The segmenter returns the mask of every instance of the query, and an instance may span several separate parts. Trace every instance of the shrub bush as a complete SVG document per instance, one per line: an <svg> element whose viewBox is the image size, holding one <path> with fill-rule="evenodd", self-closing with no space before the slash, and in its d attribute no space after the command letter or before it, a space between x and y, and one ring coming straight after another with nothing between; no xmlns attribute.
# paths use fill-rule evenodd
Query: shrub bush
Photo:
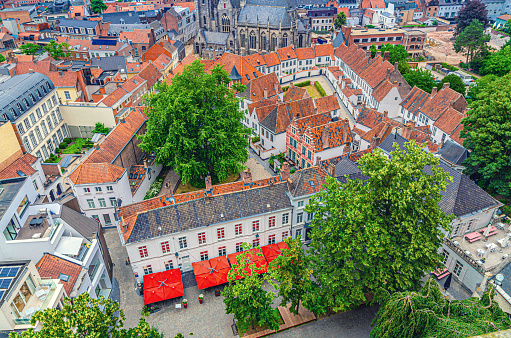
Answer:
<svg viewBox="0 0 511 338"><path fill-rule="evenodd" d="M444 62L442 62L442 67L447 69L451 71L457 71L460 70L456 67Z"/></svg>
<svg viewBox="0 0 511 338"><path fill-rule="evenodd" d="M509 217L511 217L511 206L503 205L505 206L500 207L500 208L503 213Z"/></svg>
<svg viewBox="0 0 511 338"><path fill-rule="evenodd" d="M295 84L295 86L299 87L303 87L310 86L310 80L305 81L300 83Z"/></svg>
<svg viewBox="0 0 511 338"><path fill-rule="evenodd" d="M252 143L255 143L260 141L260 137L258 136L254 136L256 137L252 137Z"/></svg>
<svg viewBox="0 0 511 338"><path fill-rule="evenodd" d="M65 149L67 147L68 143L63 142L59 144L59 148L61 149Z"/></svg>
<svg viewBox="0 0 511 338"><path fill-rule="evenodd" d="M283 92L287 92L287 91L289 88L289 86L284 86L283 88L282 86Z"/></svg>
<svg viewBox="0 0 511 338"><path fill-rule="evenodd" d="M67 144L69 144L71 142L71 138L64 138L63 142Z"/></svg>
<svg viewBox="0 0 511 338"><path fill-rule="evenodd" d="M316 81L314 86L315 86L318 91L322 97L326 96L326 94L325 90L324 90L319 82L320 81Z"/></svg>
<svg viewBox="0 0 511 338"><path fill-rule="evenodd" d="M163 184L164 178L165 177L159 177L150 185L147 192L146 193L146 197L145 195L144 200L150 199L151 198L156 197L160 190Z"/></svg>
<svg viewBox="0 0 511 338"><path fill-rule="evenodd" d="M294 174L292 173L296 172L296 170L294 167L290 169L290 174Z"/></svg>

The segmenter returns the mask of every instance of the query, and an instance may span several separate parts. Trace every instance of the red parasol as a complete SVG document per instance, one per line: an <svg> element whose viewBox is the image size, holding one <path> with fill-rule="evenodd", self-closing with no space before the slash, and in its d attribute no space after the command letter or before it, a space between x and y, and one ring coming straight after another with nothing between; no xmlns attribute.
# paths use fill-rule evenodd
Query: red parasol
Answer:
<svg viewBox="0 0 511 338"><path fill-rule="evenodd" d="M209 262L210 261L205 260L207 261L203 261L192 263L193 268L195 276L203 274L208 273L211 271L211 266Z"/></svg>
<svg viewBox="0 0 511 338"><path fill-rule="evenodd" d="M153 288L144 290L144 302L146 305L149 304L165 300L165 295L164 288L155 287Z"/></svg>
<svg viewBox="0 0 511 338"><path fill-rule="evenodd" d="M228 268L230 268L229 262L226 256L222 256L214 258L213 258L209 260L209 261L211 268L218 270Z"/></svg>
<svg viewBox="0 0 511 338"><path fill-rule="evenodd" d="M199 290L207 288L218 285L218 279L215 275L214 273L207 273L197 276L196 277L197 284Z"/></svg>
<svg viewBox="0 0 511 338"><path fill-rule="evenodd" d="M165 299L169 299L184 296L184 290L182 282L173 282L164 287L165 297Z"/></svg>
<svg viewBox="0 0 511 338"><path fill-rule="evenodd" d="M144 275L144 304L150 304L172 298L183 296L184 292L180 270L181 269L173 269L148 275Z"/></svg>
<svg viewBox="0 0 511 338"><path fill-rule="evenodd" d="M155 287L159 287L161 283L161 281L165 279L166 278L162 277L162 273L160 272L150 274L146 275L143 276L144 288L145 289L150 289Z"/></svg>
<svg viewBox="0 0 511 338"><path fill-rule="evenodd" d="M182 283L182 279L181 270L178 268L174 269L168 270L162 272L162 278L167 279L167 284L173 282L178 282Z"/></svg>

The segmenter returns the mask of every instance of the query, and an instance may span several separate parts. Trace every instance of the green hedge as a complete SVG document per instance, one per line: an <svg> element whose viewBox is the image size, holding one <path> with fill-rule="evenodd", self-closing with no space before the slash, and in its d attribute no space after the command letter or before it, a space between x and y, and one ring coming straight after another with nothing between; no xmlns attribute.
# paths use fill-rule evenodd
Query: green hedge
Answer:
<svg viewBox="0 0 511 338"><path fill-rule="evenodd" d="M287 91L289 88L289 86L284 86L283 88L282 86L283 92L287 92Z"/></svg>
<svg viewBox="0 0 511 338"><path fill-rule="evenodd" d="M295 84L295 86L299 87L303 87L310 86L310 80L307 80L309 81L305 81L300 83Z"/></svg>
<svg viewBox="0 0 511 338"><path fill-rule="evenodd" d="M151 198L156 197L161 189L162 185L163 185L164 177L158 177L149 187L145 197L144 196L144 200L150 199Z"/></svg>
<svg viewBox="0 0 511 338"><path fill-rule="evenodd" d="M324 97L325 95L326 97L326 93L325 90L324 90L319 82L320 81L316 81L314 85L320 94L320 95Z"/></svg>
<svg viewBox="0 0 511 338"><path fill-rule="evenodd" d="M252 143L256 143L256 142L260 141L260 137L258 136L254 136L256 137L252 137Z"/></svg>
<svg viewBox="0 0 511 338"><path fill-rule="evenodd" d="M442 62L442 67L450 70L451 71L457 71L460 70L456 67L444 62Z"/></svg>

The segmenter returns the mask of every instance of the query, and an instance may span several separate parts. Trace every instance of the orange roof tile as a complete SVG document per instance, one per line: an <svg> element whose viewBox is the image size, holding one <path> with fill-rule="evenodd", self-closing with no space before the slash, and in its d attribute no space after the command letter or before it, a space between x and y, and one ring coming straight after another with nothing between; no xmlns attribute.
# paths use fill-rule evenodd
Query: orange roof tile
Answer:
<svg viewBox="0 0 511 338"><path fill-rule="evenodd" d="M130 41L133 43L147 43L149 42L148 38L152 32L152 30L150 29L134 29L134 31L124 31L120 33L119 37L119 41Z"/></svg>
<svg viewBox="0 0 511 338"><path fill-rule="evenodd" d="M110 94L102 99L101 103L105 104L107 107L111 107L121 100L124 96L128 93L127 90L122 87L119 87L114 91Z"/></svg>
<svg viewBox="0 0 511 338"><path fill-rule="evenodd" d="M243 93L245 97L253 102L261 100L267 97L271 97L283 93L283 90L277 77L273 72L266 75L261 76L253 79L247 84L246 89Z"/></svg>
<svg viewBox="0 0 511 338"><path fill-rule="evenodd" d="M280 101L278 96L273 96L268 98L253 102L253 103L248 105L249 114L253 114L254 109L271 106L275 107L276 103ZM267 115L263 116L266 117L266 116Z"/></svg>
<svg viewBox="0 0 511 338"><path fill-rule="evenodd" d="M45 254L41 259L36 265L36 267L41 277L55 279L59 279L60 275L63 274L70 276L68 281L59 280L63 284L67 295L70 295L82 269L82 266L78 264L59 257L55 256L51 254Z"/></svg>
<svg viewBox="0 0 511 338"><path fill-rule="evenodd" d="M460 145L463 145L463 140L464 142L465 138L462 138L460 134L461 130L463 130L463 126L461 123L456 129L450 136L452 139Z"/></svg>
<svg viewBox="0 0 511 338"><path fill-rule="evenodd" d="M315 148L315 152L319 152L328 149L339 147L352 142L352 136L350 131L349 124L347 120L337 120L339 121L332 122L317 126L308 130L306 133L310 134L314 142Z"/></svg>
<svg viewBox="0 0 511 338"><path fill-rule="evenodd" d="M314 46L314 50L316 57L329 56L333 56L334 52L334 50L331 44L317 44Z"/></svg>
<svg viewBox="0 0 511 338"><path fill-rule="evenodd" d="M272 52L267 54L266 54L263 56L265 61L266 61L266 66L269 67L274 66L280 64L280 60L277 54L278 53Z"/></svg>
<svg viewBox="0 0 511 338"><path fill-rule="evenodd" d="M16 160L8 166L1 171L0 172L0 179L5 179L18 177L22 177L19 172L23 173L24 176L29 176L35 173L36 171L31 165L37 161L37 157L30 154L25 154Z"/></svg>
<svg viewBox="0 0 511 338"><path fill-rule="evenodd" d="M153 86L158 80L160 76L160 73L158 69L155 64L148 64L136 77L140 78L141 80L145 80L148 89L152 88ZM163 56L167 57L168 56L162 54L159 58Z"/></svg>
<svg viewBox="0 0 511 338"><path fill-rule="evenodd" d="M376 110L376 109L364 107L365 108L362 108L357 117L356 122L357 124L361 124L371 129L375 127L380 123L385 120L385 116L381 113Z"/></svg>
<svg viewBox="0 0 511 338"><path fill-rule="evenodd" d="M140 63L138 62L134 62L132 63L128 63L126 64L128 73L134 72L138 73L139 72L148 64L150 63L146 62Z"/></svg>
<svg viewBox="0 0 511 338"><path fill-rule="evenodd" d="M390 81L386 80L385 80L377 86L373 92L372 96L376 99L375 100L379 102L383 100L394 86L393 85Z"/></svg>
<svg viewBox="0 0 511 338"><path fill-rule="evenodd" d="M317 110L318 113L326 112L330 112L335 110L340 109L340 106L335 95L329 95L331 96L320 97L322 98L315 99L315 103Z"/></svg>
<svg viewBox="0 0 511 338"><path fill-rule="evenodd" d="M449 135L455 131L461 123L462 119L467 116L465 114L461 113L450 107L434 122L434 126L438 128Z"/></svg>
<svg viewBox="0 0 511 338"><path fill-rule="evenodd" d="M235 67L238 74L240 74L242 78L241 83L246 85L249 81L264 75L259 71L246 60L242 56L233 54L228 52L226 52L207 70L211 70L214 66L223 66L223 69L229 73L233 72L232 71L233 67Z"/></svg>
<svg viewBox="0 0 511 338"><path fill-rule="evenodd" d="M303 48L300 48L296 49L297 58L300 60L311 59L315 58L315 54L313 48L311 47L307 47Z"/></svg>
<svg viewBox="0 0 511 338"><path fill-rule="evenodd" d="M86 184L103 183L115 182L122 177L126 170L125 168L119 167L109 163L82 163L69 175L69 179L76 185L82 184Z"/></svg>
<svg viewBox="0 0 511 338"><path fill-rule="evenodd" d="M288 46L289 47L279 48L277 51L279 57L281 61L286 61L288 60L297 58L297 55L295 51L292 47Z"/></svg>
<svg viewBox="0 0 511 338"><path fill-rule="evenodd" d="M263 56L263 55L257 53L247 56L242 57L250 64L255 67L261 66L262 65L266 65L266 62Z"/></svg>
<svg viewBox="0 0 511 338"><path fill-rule="evenodd" d="M284 97L284 102L294 101L302 99L308 97L308 93L306 89L301 87L294 86L290 86L288 90L285 92Z"/></svg>
<svg viewBox="0 0 511 338"><path fill-rule="evenodd" d="M84 162L86 163L112 163L117 157L125 146L136 134L139 129L143 127L147 119L144 113L138 109L132 109L125 119L123 124L122 122L116 125L103 140L100 144L100 149L93 149L91 153Z"/></svg>

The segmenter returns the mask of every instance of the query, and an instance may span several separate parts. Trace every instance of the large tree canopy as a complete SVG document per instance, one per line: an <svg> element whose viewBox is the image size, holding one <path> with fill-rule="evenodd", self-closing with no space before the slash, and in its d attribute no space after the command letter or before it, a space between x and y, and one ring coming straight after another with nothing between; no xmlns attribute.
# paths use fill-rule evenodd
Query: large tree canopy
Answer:
<svg viewBox="0 0 511 338"><path fill-rule="evenodd" d="M493 299L495 293L493 287L489 287L480 299L475 297L464 300L451 300L444 297L441 292L437 283L430 278L419 292L403 292L389 293L380 289L375 299L382 305L373 321L373 328L371 332L371 337L378 338L391 338L395 337L408 338L436 337L441 338L458 338L469 337L511 328L511 321L508 316Z"/></svg>
<svg viewBox="0 0 511 338"><path fill-rule="evenodd" d="M218 66L212 69L210 73L206 73L202 64L197 60L172 79L172 84L168 86L165 82L156 85L156 92L147 97L148 113L147 129L142 138L141 148L147 152L156 153L158 163L170 166L180 173L184 183L190 182L197 187L204 186L204 178L210 173L214 182L226 179L230 173L241 171L248 157L247 148L248 144L247 131L240 123L244 115L239 109L239 102L233 90L228 86L230 81L229 74ZM239 90L244 89L239 86L232 86Z"/></svg>
<svg viewBox="0 0 511 338"><path fill-rule="evenodd" d="M465 137L464 146L472 152L465 162L468 174L480 174L480 184L484 187L506 196L511 197L511 100L511 73L500 78L493 76L487 79L477 82L475 95L471 104L472 109L467 111L467 116L463 121L464 128L461 133L461 137Z"/></svg>
<svg viewBox="0 0 511 338"><path fill-rule="evenodd" d="M411 87L416 86L421 89L429 93L431 93L433 87L435 87L437 83L433 74L428 70L419 68L417 69L412 69L407 72L403 76L407 82Z"/></svg>
<svg viewBox="0 0 511 338"><path fill-rule="evenodd" d="M49 53L51 57L52 57L56 60L57 60L64 57L68 57L72 56L72 49L69 44L65 42L61 43L57 43L53 40L51 40L50 43L44 46L43 49Z"/></svg>
<svg viewBox="0 0 511 338"><path fill-rule="evenodd" d="M441 87L446 83L450 83L449 87L464 96L466 95L466 87L462 80L458 75L454 74L450 74L450 75L445 76L440 82L439 86Z"/></svg>
<svg viewBox="0 0 511 338"><path fill-rule="evenodd" d="M327 189L314 196L306 207L306 212L315 214L311 224L311 258L313 275L318 284L314 296L323 312L327 309L344 310L352 308L367 300L365 294L381 287L394 291L413 290L418 288L426 271L431 271L439 265L441 259L437 251L443 239L442 229L449 230L451 218L437 205L451 177L438 166L438 159L411 142L405 145L405 149L395 148L389 160L379 149L359 159L360 170L368 178L364 181L347 179L347 183L340 183L334 178L327 177Z"/></svg>
<svg viewBox="0 0 511 338"><path fill-rule="evenodd" d="M27 55L36 55L40 54L41 47L35 44L31 43L26 43L28 44L21 45L19 48L21 53Z"/></svg>
<svg viewBox="0 0 511 338"><path fill-rule="evenodd" d="M467 0L461 9L458 13L455 19L456 24L455 35L456 36L462 32L471 24L474 19L476 19L483 24L484 28L488 27L489 21L487 14L486 5L479 0Z"/></svg>
<svg viewBox="0 0 511 338"><path fill-rule="evenodd" d="M506 45L501 49L497 52L491 53L483 60L481 69L480 71L482 75L486 75L491 74L499 76L503 76L507 74L511 71L511 45Z"/></svg>
<svg viewBox="0 0 511 338"><path fill-rule="evenodd" d="M123 324L125 317L123 311L119 309L118 303L110 299L105 299L102 297L98 299L92 299L88 293L81 293L71 304L71 299L67 298L63 300L64 305L62 309L49 308L43 311L36 312L30 319L33 326L38 322L42 324L42 328L39 330L29 329L21 333L11 332L8 338L98 338L102 337L119 338L161 338L164 336L155 329L151 328L145 319L141 318L137 327L129 329L124 329ZM119 312L118 316L115 314Z"/></svg>
<svg viewBox="0 0 511 338"><path fill-rule="evenodd" d="M341 28L342 25L346 24L347 18L346 19L346 15L344 12L339 12L334 20L334 27L337 29Z"/></svg>
<svg viewBox="0 0 511 338"><path fill-rule="evenodd" d="M107 9L107 8L106 4L102 1L104 0L91 0L90 3L91 11L94 13L98 14L103 13L101 12Z"/></svg>
<svg viewBox="0 0 511 338"><path fill-rule="evenodd" d="M454 50L458 53L460 52L466 55L466 64L481 56L480 54L486 54L488 49L487 43L490 39L489 34L484 34L484 25L475 18L463 31L459 33L453 46Z"/></svg>

